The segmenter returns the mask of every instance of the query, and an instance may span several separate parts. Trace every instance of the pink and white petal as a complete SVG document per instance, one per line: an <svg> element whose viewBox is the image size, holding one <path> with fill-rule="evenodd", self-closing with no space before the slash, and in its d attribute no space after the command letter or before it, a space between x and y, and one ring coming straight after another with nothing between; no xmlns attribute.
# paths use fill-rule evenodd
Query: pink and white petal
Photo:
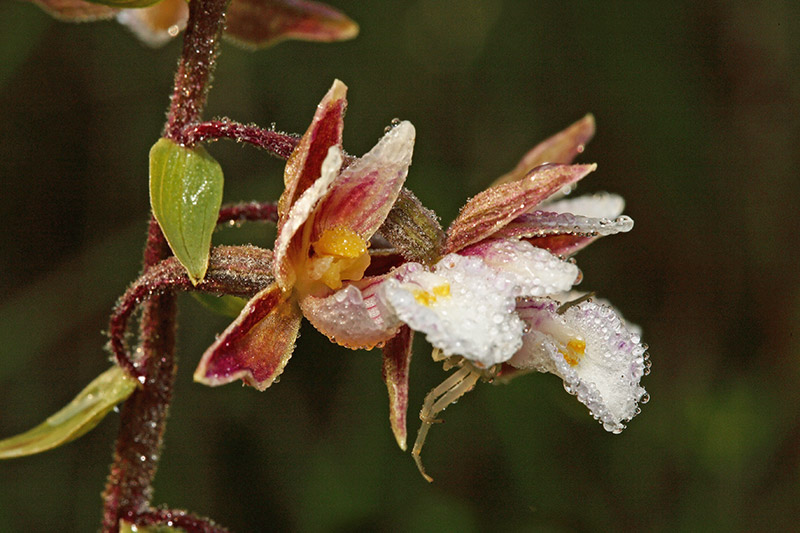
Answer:
<svg viewBox="0 0 800 533"><path fill-rule="evenodd" d="M533 169L538 166L547 163L570 164L576 156L583 152L586 144L590 141L595 132L595 123L593 115L589 114L583 118L562 131L540 143L528 152L511 172L498 178L492 185L497 185L522 179Z"/></svg>
<svg viewBox="0 0 800 533"><path fill-rule="evenodd" d="M564 187L578 181L597 168L593 165L544 165L533 170L524 179L492 187L480 193L468 201L448 230L447 234L446 253L453 252L491 236L521 215L532 210L543 201Z"/></svg>
<svg viewBox="0 0 800 533"><path fill-rule="evenodd" d="M415 137L415 128L410 122L404 121L391 128L367 154L356 160L344 169L329 194L321 204L315 217L311 240L315 240L327 229L337 227L345 227L359 234L363 239L368 240L382 225L398 196L406 177L411 163Z"/></svg>
<svg viewBox="0 0 800 533"><path fill-rule="evenodd" d="M382 376L387 386L389 398L389 411L390 423L393 433L400 448L405 451L407 447L407 417L409 378L409 369L412 353L413 331L407 326L402 326L394 337L389 340L383 348L383 359Z"/></svg>
<svg viewBox="0 0 800 533"><path fill-rule="evenodd" d="M259 390L263 390L270 386L282 372L293 351L301 320L301 315L294 301L287 298L277 285L274 284L264 289L251 299L236 319L203 355L194 375L196 381L212 386L222 385L240 379Z"/></svg>
<svg viewBox="0 0 800 533"><path fill-rule="evenodd" d="M124 9L117 14L117 21L126 26L144 43L154 48L162 46L174 38L185 29L188 20L189 12L188 3L184 0L162 0L147 8L135 9Z"/></svg>
<svg viewBox="0 0 800 533"><path fill-rule="evenodd" d="M625 205L624 199L620 196L616 194L604 192L600 192L590 195L584 195L572 198L563 198L558 200L545 202L538 207L538 210L543 212L566 213L591 218L613 219L622 215Z"/></svg>
<svg viewBox="0 0 800 533"><path fill-rule="evenodd" d="M255 48L267 47L288 39L296 39L309 41L330 42L351 39L358 34L359 29L356 23L339 11L325 4L302 0L232 0L227 13L225 36L246 47Z"/></svg>
<svg viewBox="0 0 800 533"><path fill-rule="evenodd" d="M114 17L120 9L100 4L79 0L30 0L41 8L51 16L60 20L71 22L86 22L107 19Z"/></svg>
<svg viewBox="0 0 800 533"><path fill-rule="evenodd" d="M633 226L633 220L629 217L623 215L613 219L605 218L591 218L564 212L560 213L536 211L522 215L495 233L494 237L509 239L525 239L534 246L546 249L559 256L565 256L573 254L600 237L630 231Z"/></svg>
<svg viewBox="0 0 800 533"><path fill-rule="evenodd" d="M331 146L342 146L343 119L347 104L346 97L347 87L337 78L318 106L311 124L290 156L285 167L284 177L285 189L279 200L279 229L283 226L289 210L296 200L320 177L322 164L327 156Z"/></svg>
<svg viewBox="0 0 800 533"><path fill-rule="evenodd" d="M415 330L425 333L427 340L446 355L461 355L481 367L487 368L507 360L522 346L523 323L514 312L518 288L514 276L491 268L479 258L449 254L439 261L431 272L416 264L407 264L403 275L388 280L384 286L383 294L401 320Z"/></svg>
<svg viewBox="0 0 800 533"><path fill-rule="evenodd" d="M351 283L337 291L325 296L305 295L300 301L300 307L304 315L311 324L333 342L352 349L370 349L385 342L396 334L402 323L394 311L382 298L382 285L395 274L390 274L373 278L366 278L356 283Z"/></svg>
<svg viewBox="0 0 800 533"><path fill-rule="evenodd" d="M543 249L535 247L525 241L503 239L484 241L464 249L459 255L480 257L486 264L497 271L512 276L517 287L516 297L545 296L570 290L579 278L580 272L575 264L565 261Z"/></svg>
<svg viewBox="0 0 800 533"><path fill-rule="evenodd" d="M308 252L303 249L304 238L301 230L330 190L339 173L343 160L340 146L334 145L329 148L328 153L320 168L320 175L292 206L284 218L282 226L279 228L274 247L274 254L275 276L278 283L283 290L288 291L294 284L296 277L294 262L298 256Z"/></svg>
<svg viewBox="0 0 800 533"><path fill-rule="evenodd" d="M624 424L639 412L638 403L646 401L645 390L639 384L645 372L646 348L640 341L639 335L629 329L611 307L590 301L577 303L559 314L557 302L544 300L520 302L516 311L530 325L521 349L508 363L520 369L532 369L556 374L564 380L565 389L587 406L595 419L601 422L606 431L618 433L624 429ZM576 342L585 343L579 351L575 351Z"/></svg>

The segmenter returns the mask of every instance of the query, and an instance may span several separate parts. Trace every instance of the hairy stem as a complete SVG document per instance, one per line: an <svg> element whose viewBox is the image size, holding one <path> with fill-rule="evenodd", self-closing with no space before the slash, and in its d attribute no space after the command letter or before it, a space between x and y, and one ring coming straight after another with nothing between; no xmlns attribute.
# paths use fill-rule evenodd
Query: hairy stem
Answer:
<svg viewBox="0 0 800 533"><path fill-rule="evenodd" d="M113 460L103 496L104 503L102 532L118 533L120 518L142 514L151 511L152 484L161 450L168 409L171 400L175 374L175 345L176 297L174 291L156 295L144 304L140 326L139 358L123 367L139 380L141 385L124 404L121 413L121 423ZM192 0L189 4L190 13L184 38L183 50L176 75L164 136L185 145L182 131L187 125L199 121L206 99L224 25L225 13L229 0ZM170 251L157 223L152 219L144 254L144 271L170 256Z"/></svg>
<svg viewBox="0 0 800 533"><path fill-rule="evenodd" d="M253 125L246 125L225 119L220 119L189 125L183 130L183 136L187 143L191 145L200 142L213 141L225 138L247 143L267 151L280 159L287 159L299 142L299 136L278 132L271 129L266 129Z"/></svg>
<svg viewBox="0 0 800 533"><path fill-rule="evenodd" d="M225 12L230 0L192 0L189 4L189 18L184 36L183 50L175 78L173 91L164 136L180 144L191 145L185 137L183 131L189 125L199 122L206 100L218 54L219 43L224 26Z"/></svg>

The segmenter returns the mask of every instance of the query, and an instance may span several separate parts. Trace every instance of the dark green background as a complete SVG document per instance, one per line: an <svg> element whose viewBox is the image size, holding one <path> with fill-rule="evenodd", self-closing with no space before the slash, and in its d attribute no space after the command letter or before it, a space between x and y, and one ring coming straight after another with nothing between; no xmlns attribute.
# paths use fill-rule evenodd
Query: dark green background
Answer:
<svg viewBox="0 0 800 533"><path fill-rule="evenodd" d="M227 322L181 298L177 389L154 501L212 516L236 531L434 531L716 531L791 530L800 511L800 408L798 332L798 118L800 110L800 4L791 1L563 2L421 0L405 2L335 2L361 25L361 36L343 44L287 43L253 54L225 44L206 113L301 133L335 76L350 87L344 146L353 155L367 152L395 116L414 122L418 141L407 185L448 224L464 201L514 165L527 148L589 112L596 114L598 133L581 160L600 165L582 184L582 191L610 190L623 195L636 225L631 233L602 240L578 256L586 289L597 290L643 328L654 370L643 382L653 399L621 436L607 434L552 375L527 375L506 386L482 385L444 413L446 423L433 429L423 457L436 483L427 485L390 435L379 353L351 352L331 346L307 325L281 382L263 393L233 385L213 390L191 382L200 354ZM137 275L148 213L147 154L163 123L179 44L150 51L114 22L80 25L57 23L31 4L1 0L0 13L0 436L24 431L59 408L108 365L102 332L115 299ZM0 463L0 527L1 531L94 531L99 524L100 497L117 425L114 415L81 440L42 455ZM254 149L225 142L208 148L226 170L225 201L276 199L281 190L282 163ZM410 431L414 435L421 398L445 376L420 337L412 370ZM214 241L269 244L272 231L258 225L218 232Z"/></svg>

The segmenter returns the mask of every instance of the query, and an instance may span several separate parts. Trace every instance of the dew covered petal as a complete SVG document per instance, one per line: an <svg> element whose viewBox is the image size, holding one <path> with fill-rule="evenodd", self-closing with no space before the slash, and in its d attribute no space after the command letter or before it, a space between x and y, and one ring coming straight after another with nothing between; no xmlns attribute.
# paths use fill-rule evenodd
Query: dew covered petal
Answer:
<svg viewBox="0 0 800 533"><path fill-rule="evenodd" d="M415 135L415 128L409 121L404 121L391 128L369 152L346 167L341 173L330 192L321 204L314 220L314 227L311 238L314 240L328 229L340 226L356 232L365 240L370 238L384 222L396 199L405 180L412 157Z"/></svg>
<svg viewBox="0 0 800 533"><path fill-rule="evenodd" d="M523 322L514 313L516 293L519 289L515 276L493 269L478 257L464 257L451 253L439 261L431 272L419 265L407 264L404 274L387 281L383 292L399 317L414 330L425 333L428 341L446 355L462 355L479 366L488 367L509 359L522 345Z"/></svg>
<svg viewBox="0 0 800 533"><path fill-rule="evenodd" d="M315 328L328 337L331 341L346 347L356 349L370 349L392 337L402 324L394 311L383 299L381 286L390 275L373 278L366 278L358 282L349 284L337 291L324 296L306 295L300 299L300 306L303 314Z"/></svg>
<svg viewBox="0 0 800 533"><path fill-rule="evenodd" d="M573 197L563 198L558 200L545 202L538 206L538 210L545 212L562 213L569 213L585 217L592 218L612 219L618 217L623 213L625 206L625 202L623 198L616 194L604 192L600 192L589 195L583 195L572 198Z"/></svg>
<svg viewBox="0 0 800 533"><path fill-rule="evenodd" d="M563 260L544 249L537 248L527 242L507 239L485 241L465 249L460 254L479 256L488 265L494 269L512 277L518 288L517 297L533 296L545 296L566 291L572 288L581 273L575 264Z"/></svg>
<svg viewBox="0 0 800 533"><path fill-rule="evenodd" d="M593 115L589 114L564 130L541 142L528 152L523 157L513 170L497 179L492 185L496 185L522 179L529 172L537 166L548 163L570 164L577 155L583 152L585 146L591 139L595 132L595 121Z"/></svg>
<svg viewBox="0 0 800 533"><path fill-rule="evenodd" d="M301 316L296 304L284 294L275 283L260 292L249 301L236 320L224 331L204 354L194 374L194 380L214 387L240 379L259 390L263 390L270 386L280 374L291 356L301 321Z"/></svg>
<svg viewBox="0 0 800 533"><path fill-rule="evenodd" d="M624 424L638 413L638 404L646 394L639 383L645 372L646 347L641 343L639 335L626 327L624 322L609 306L590 301L577 303L558 313L558 303L552 300L532 299L519 303L517 311L530 328L525 335L522 349L512 357L508 364L524 370L530 369L557 374L564 380L565 389L588 407L593 417L601 422L607 431L618 433L624 429Z"/></svg>
<svg viewBox="0 0 800 533"><path fill-rule="evenodd" d="M491 187L469 200L448 230L447 235L446 252L453 252L491 236L521 215L533 210L537 205L563 188L578 181L595 169L597 165L543 165L530 172L524 179Z"/></svg>

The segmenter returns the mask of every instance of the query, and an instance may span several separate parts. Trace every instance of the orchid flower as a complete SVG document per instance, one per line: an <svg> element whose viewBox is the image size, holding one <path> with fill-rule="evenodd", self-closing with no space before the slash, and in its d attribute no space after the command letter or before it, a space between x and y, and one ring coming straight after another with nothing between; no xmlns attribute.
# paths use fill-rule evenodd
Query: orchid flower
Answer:
<svg viewBox="0 0 800 533"><path fill-rule="evenodd" d="M461 368L427 396L421 415L423 422L413 452L421 473L428 479L418 457L434 416L472 388L480 378L491 379L502 373L508 377L515 371L537 370L556 374L564 380L565 388L579 399L609 432L619 433L639 410L638 402L648 400L639 382L649 363L639 336L610 306L581 297L570 303L569 291L582 277L576 265L565 257L573 254L600 236L630 231L634 222L621 214L625 204L619 196L604 193L578 199L557 199L571 186L595 169L596 165L569 165L595 131L593 118L588 116L530 151L514 171L468 202L448 230L443 257L430 269L414 269L405 264L405 272L386 281L382 294L403 322L424 334L435 349L435 358L452 356L448 364L459 364Z"/></svg>
<svg viewBox="0 0 800 533"><path fill-rule="evenodd" d="M219 385L240 379L261 391L270 386L280 374L291 356L302 315L333 341L350 348L370 348L386 342L390 354L396 349L405 354L410 346L410 334L400 321L374 294L384 276L363 278L370 263L369 241L383 223L401 189L411 162L415 131L411 122L399 122L390 128L374 148L360 159L345 158L341 146L346 86L337 79L318 107L312 123L287 161L284 178L285 189L278 202L278 228L273 257L274 282L251 299L238 317L204 354L195 373L195 380L210 385ZM408 379L403 357L389 358L387 363L401 379ZM404 388L393 395L393 401L405 405Z"/></svg>
<svg viewBox="0 0 800 533"><path fill-rule="evenodd" d="M295 39L328 42L354 38L358 32L358 25L342 13L322 3L305 0L232 0L227 12L225 36L246 47L265 47L287 39ZM130 29L142 42L153 47L163 46L185 29L189 15L188 1L182 0L31 0L53 16L63 20L79 22L113 18Z"/></svg>

